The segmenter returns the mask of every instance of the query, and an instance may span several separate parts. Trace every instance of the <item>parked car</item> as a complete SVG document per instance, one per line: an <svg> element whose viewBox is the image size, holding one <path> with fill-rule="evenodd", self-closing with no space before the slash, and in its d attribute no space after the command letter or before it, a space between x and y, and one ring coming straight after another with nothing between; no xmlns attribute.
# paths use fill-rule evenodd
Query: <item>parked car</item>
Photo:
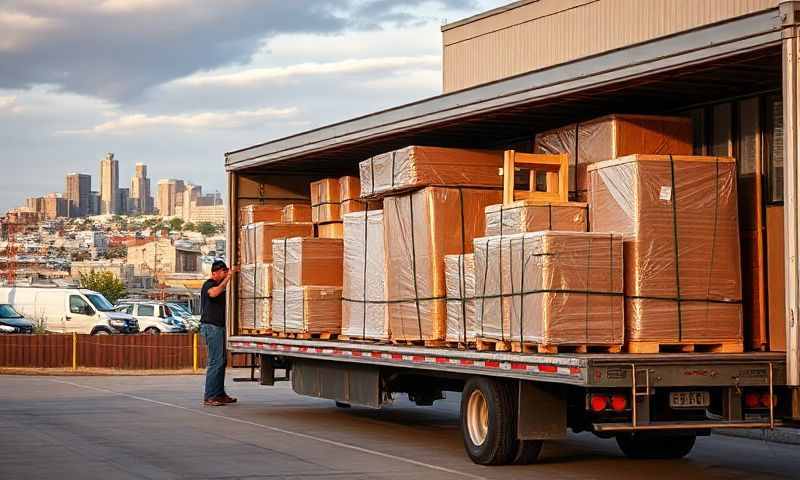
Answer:
<svg viewBox="0 0 800 480"><path fill-rule="evenodd" d="M176 316L183 320L189 330L195 331L199 330L201 316L193 314L184 307L178 304L170 302L166 304L172 311L174 316Z"/></svg>
<svg viewBox="0 0 800 480"><path fill-rule="evenodd" d="M164 302L143 301L120 304L117 308L117 310L133 316L138 322L140 331L147 334L174 333L184 333L188 331L188 328L181 319L175 316L172 311Z"/></svg>
<svg viewBox="0 0 800 480"><path fill-rule="evenodd" d="M35 324L20 314L9 304L0 304L0 334L33 334Z"/></svg>
<svg viewBox="0 0 800 480"><path fill-rule="evenodd" d="M125 313L113 311L113 306L102 294L88 289L53 287L0 287L0 303L10 304L15 310L31 320L37 322L41 321L48 332L63 333L96 334L137 333L139 329L135 318Z"/></svg>

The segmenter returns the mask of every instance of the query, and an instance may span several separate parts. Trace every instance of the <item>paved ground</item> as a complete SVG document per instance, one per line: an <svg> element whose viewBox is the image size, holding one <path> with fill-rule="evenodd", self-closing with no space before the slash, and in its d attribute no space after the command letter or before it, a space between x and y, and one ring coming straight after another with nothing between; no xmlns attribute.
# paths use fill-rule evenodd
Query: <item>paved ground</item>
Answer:
<svg viewBox="0 0 800 480"><path fill-rule="evenodd" d="M632 461L622 458L614 442L583 433L545 446L542 464L523 467L483 467L472 464L464 455L457 423L458 398L450 398L436 407L420 408L401 400L386 410L336 409L331 402L298 397L288 388L229 383L229 392L242 400L240 405L204 409L199 400L203 378L198 376L150 377L62 377L0 376L0 479L112 479L233 478L451 479L466 478L597 479L678 478L682 480L720 478L799 478L800 447L721 436L701 438L689 458L677 461Z"/></svg>

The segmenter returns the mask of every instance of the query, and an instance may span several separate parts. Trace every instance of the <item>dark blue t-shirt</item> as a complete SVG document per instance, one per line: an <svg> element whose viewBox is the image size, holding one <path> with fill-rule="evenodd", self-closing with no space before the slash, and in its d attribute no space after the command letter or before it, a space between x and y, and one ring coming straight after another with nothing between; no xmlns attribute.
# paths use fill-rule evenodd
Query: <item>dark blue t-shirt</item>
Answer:
<svg viewBox="0 0 800 480"><path fill-rule="evenodd" d="M212 298L207 291L219 284L210 278L202 285L201 296L201 323L204 323L224 327L225 325L226 303L226 297L224 293Z"/></svg>

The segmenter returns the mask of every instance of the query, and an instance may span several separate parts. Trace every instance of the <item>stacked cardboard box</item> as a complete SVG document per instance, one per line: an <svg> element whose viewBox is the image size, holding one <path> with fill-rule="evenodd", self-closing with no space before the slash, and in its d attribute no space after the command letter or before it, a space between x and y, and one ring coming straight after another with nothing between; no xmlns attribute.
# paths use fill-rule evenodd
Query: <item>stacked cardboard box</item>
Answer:
<svg viewBox="0 0 800 480"><path fill-rule="evenodd" d="M446 340L450 342L474 342L480 333L475 312L475 269L474 254L466 254L462 255L445 255L445 268L447 295L447 303Z"/></svg>
<svg viewBox="0 0 800 480"><path fill-rule="evenodd" d="M243 225L251 224L261 222L282 222L282 217L283 205L269 204L254 204L245 206L240 209L240 224Z"/></svg>
<svg viewBox="0 0 800 480"><path fill-rule="evenodd" d="M286 223L259 222L252 224L244 225L241 230L240 243L240 264L265 263L272 263L272 240L278 238L304 236L313 236L313 224L309 223Z"/></svg>
<svg viewBox="0 0 800 480"><path fill-rule="evenodd" d="M343 238L343 230L342 221L345 214L364 210L368 208L368 203L359 199L360 186L358 177L346 176L338 178L326 178L310 184L312 206L311 219L313 223L317 225L318 236L324 238Z"/></svg>
<svg viewBox="0 0 800 480"><path fill-rule="evenodd" d="M273 301L273 312L271 325L273 331L290 333L317 334L325 333L334 334L340 333L342 312L341 303L341 287L321 286L299 286L297 287L287 287L280 295L276 290Z"/></svg>
<svg viewBox="0 0 800 480"><path fill-rule="evenodd" d="M586 201L588 188L587 177L587 166L593 163L633 154L658 154L691 155L693 151L693 128L691 119L683 117L647 116L642 115L610 115L584 122L571 124L535 135L534 153L568 154L570 163L570 198L579 201Z"/></svg>
<svg viewBox="0 0 800 480"><path fill-rule="evenodd" d="M475 286L477 330L485 337L499 340L534 343L541 345L590 345L617 346L623 344L624 332L622 288L623 278L622 235L606 233L565 232L545 231L475 239Z"/></svg>
<svg viewBox="0 0 800 480"><path fill-rule="evenodd" d="M272 287L273 305L271 326L273 330L281 332L287 331L298 332L298 328L307 333L318 333L322 331L333 333L339 333L341 317L341 290L343 275L342 270L343 240L305 237L277 238L272 241L273 271ZM339 321L332 330L329 319L320 319L316 314L330 309L330 305L320 305L318 309L307 310L308 304L318 298L326 304L336 302L339 311L336 316Z"/></svg>
<svg viewBox="0 0 800 480"><path fill-rule="evenodd" d="M242 266L238 276L239 302L239 324L241 328L265 330L270 328L272 264L266 263L256 263Z"/></svg>
<svg viewBox="0 0 800 480"><path fill-rule="evenodd" d="M386 253L384 243L384 216L382 210L361 211L344 215L344 264L342 316L342 334L351 337L387 340L389 336L388 305L386 287Z"/></svg>
<svg viewBox="0 0 800 480"><path fill-rule="evenodd" d="M312 218L311 213L311 206L307 204L301 204L295 203L287 205L282 209L281 222L284 223L290 223L311 222Z"/></svg>
<svg viewBox="0 0 800 480"><path fill-rule="evenodd" d="M588 231L588 204L575 202L547 202L523 200L506 205L499 204L490 206L485 209L486 221L486 236L505 235L510 234L548 230L565 231Z"/></svg>
<svg viewBox="0 0 800 480"><path fill-rule="evenodd" d="M417 146L410 146L394 151L378 155L359 163L361 190L361 198L372 198L426 186L477 186L502 188L502 177L497 174L503 163L503 153L499 151L476 150Z"/></svg>
<svg viewBox="0 0 800 480"><path fill-rule="evenodd" d="M625 233L625 280L627 340L639 344L635 351L649 351L658 348L647 344L729 343L732 350L741 349L742 333L741 281L735 162L733 158L678 156L633 155L589 166L591 229Z"/></svg>
<svg viewBox="0 0 800 480"><path fill-rule="evenodd" d="M387 260L387 288L391 338L397 340L444 340L446 333L446 286L444 268L444 255L471 253L473 237L482 235L485 227L485 218L483 214L485 207L500 201L502 193L498 190L461 188L429 187L415 192L384 198L385 241Z"/></svg>

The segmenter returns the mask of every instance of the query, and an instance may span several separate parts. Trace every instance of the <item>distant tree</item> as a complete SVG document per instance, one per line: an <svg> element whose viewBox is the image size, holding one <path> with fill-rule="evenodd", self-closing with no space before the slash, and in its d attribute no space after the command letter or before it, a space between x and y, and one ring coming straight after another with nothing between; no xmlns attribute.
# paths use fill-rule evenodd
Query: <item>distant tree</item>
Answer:
<svg viewBox="0 0 800 480"><path fill-rule="evenodd" d="M90 260L91 256L89 252L83 251L78 252L72 253L71 258L72 261L83 261Z"/></svg>
<svg viewBox="0 0 800 480"><path fill-rule="evenodd" d="M183 230L186 231L195 231L197 227L196 226L195 224L191 222L188 222L183 225Z"/></svg>
<svg viewBox="0 0 800 480"><path fill-rule="evenodd" d="M124 245L116 245L109 248L105 256L110 259L125 258L127 257L127 247Z"/></svg>
<svg viewBox="0 0 800 480"><path fill-rule="evenodd" d="M81 287L92 290L100 293L113 303L125 295L125 287L121 280L112 273L108 271L103 271L99 272L92 272L85 274L81 273L80 277Z"/></svg>
<svg viewBox="0 0 800 480"><path fill-rule="evenodd" d="M196 226L196 230L200 233L205 236L213 235L219 232L219 226L209 222L199 222Z"/></svg>
<svg viewBox="0 0 800 480"><path fill-rule="evenodd" d="M168 223L169 228L172 230L177 231L181 230L182 227L184 223L183 219L179 218L175 217L177 218L172 218Z"/></svg>

